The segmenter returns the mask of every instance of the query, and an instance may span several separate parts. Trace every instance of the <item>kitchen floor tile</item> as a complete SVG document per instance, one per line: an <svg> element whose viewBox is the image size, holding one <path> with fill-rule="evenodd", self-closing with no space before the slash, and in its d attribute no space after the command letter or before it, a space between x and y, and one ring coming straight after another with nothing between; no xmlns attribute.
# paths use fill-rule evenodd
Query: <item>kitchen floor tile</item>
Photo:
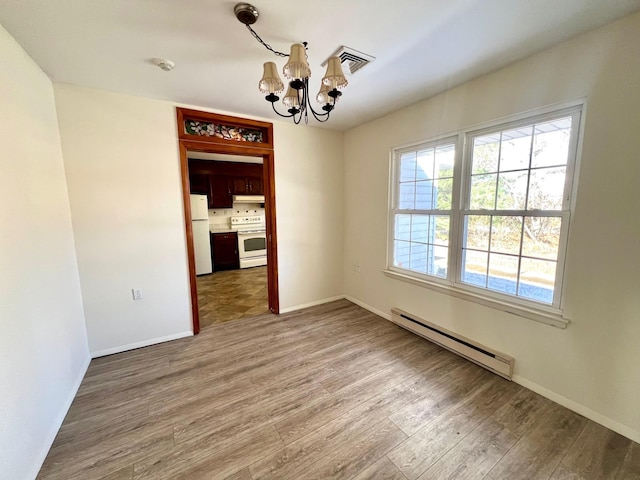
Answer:
<svg viewBox="0 0 640 480"><path fill-rule="evenodd" d="M267 266L215 272L211 274L197 277L197 286L200 317L200 327L205 328L211 325L263 314L268 311Z"/></svg>

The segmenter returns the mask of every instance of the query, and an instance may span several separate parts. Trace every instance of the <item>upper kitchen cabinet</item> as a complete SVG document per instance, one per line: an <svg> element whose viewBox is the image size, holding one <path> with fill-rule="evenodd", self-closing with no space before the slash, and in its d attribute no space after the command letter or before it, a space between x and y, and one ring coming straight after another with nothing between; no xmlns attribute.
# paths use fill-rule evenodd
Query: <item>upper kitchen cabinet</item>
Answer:
<svg viewBox="0 0 640 480"><path fill-rule="evenodd" d="M247 184L246 177L234 177L233 182L233 193L236 195L244 195L248 194L248 188Z"/></svg>
<svg viewBox="0 0 640 480"><path fill-rule="evenodd" d="M249 188L249 195L262 195L264 194L262 178L260 177L247 177L247 184Z"/></svg>
<svg viewBox="0 0 640 480"><path fill-rule="evenodd" d="M231 208L232 206L233 187L234 179L226 175L214 175L209 177L210 181L211 194L209 204L210 208Z"/></svg>
<svg viewBox="0 0 640 480"><path fill-rule="evenodd" d="M194 173L190 172L189 176L190 188L190 193L195 194L210 195L210 184L209 175L205 174L198 173Z"/></svg>
<svg viewBox="0 0 640 480"><path fill-rule="evenodd" d="M191 193L204 194L208 196L209 208L232 208L232 195L263 195L264 191L262 178L263 170L262 164L189 159L189 176L191 188Z"/></svg>
<svg viewBox="0 0 640 480"><path fill-rule="evenodd" d="M240 177L234 177L234 195L263 195L263 190L262 179L259 177L247 177L244 176Z"/></svg>
<svg viewBox="0 0 640 480"><path fill-rule="evenodd" d="M262 164L249 164L245 166L244 187L244 193L237 193L237 194L260 195L264 194L262 178Z"/></svg>

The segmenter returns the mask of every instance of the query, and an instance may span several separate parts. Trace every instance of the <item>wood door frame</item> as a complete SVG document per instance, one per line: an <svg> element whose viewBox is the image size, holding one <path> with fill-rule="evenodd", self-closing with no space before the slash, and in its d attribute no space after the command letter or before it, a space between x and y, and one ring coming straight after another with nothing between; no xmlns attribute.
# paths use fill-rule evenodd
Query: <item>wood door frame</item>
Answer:
<svg viewBox="0 0 640 480"><path fill-rule="evenodd" d="M263 161L263 185L264 189L267 250L267 270L269 310L275 314L279 314L279 299L275 195L274 155L273 146L273 127L271 123L187 109L176 107L180 160L180 166L188 260L192 317L194 334L198 334L200 330L192 224L191 222L188 151L197 151L201 152L261 157ZM186 119L256 130L262 132L262 142L251 142L225 139L213 136L199 136L186 133L185 124Z"/></svg>

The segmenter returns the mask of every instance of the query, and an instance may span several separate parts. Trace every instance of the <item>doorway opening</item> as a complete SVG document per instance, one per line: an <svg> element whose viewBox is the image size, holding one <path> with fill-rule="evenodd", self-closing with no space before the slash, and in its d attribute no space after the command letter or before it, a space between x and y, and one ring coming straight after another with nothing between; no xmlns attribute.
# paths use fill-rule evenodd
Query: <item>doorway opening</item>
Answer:
<svg viewBox="0 0 640 480"><path fill-rule="evenodd" d="M192 224L196 270L200 328L269 312L268 303L268 289L265 206L263 170L263 159L258 157L214 154L188 151L188 159Z"/></svg>
<svg viewBox="0 0 640 480"><path fill-rule="evenodd" d="M272 127L270 123L177 108L177 114L185 220L194 333L198 333L202 326L255 315L268 311L279 313L277 250L275 221L274 159L272 139Z"/></svg>

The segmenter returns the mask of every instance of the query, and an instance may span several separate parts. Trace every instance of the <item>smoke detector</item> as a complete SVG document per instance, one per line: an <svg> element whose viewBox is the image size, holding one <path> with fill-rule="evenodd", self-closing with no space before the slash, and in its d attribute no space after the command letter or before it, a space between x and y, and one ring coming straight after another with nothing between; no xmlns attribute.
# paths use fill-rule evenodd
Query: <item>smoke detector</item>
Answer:
<svg viewBox="0 0 640 480"><path fill-rule="evenodd" d="M346 46L341 46L328 58L335 56L340 58L341 63L344 73L348 75L353 75L359 70L375 60L375 57ZM323 68L327 64L329 59L327 58L322 64Z"/></svg>
<svg viewBox="0 0 640 480"><path fill-rule="evenodd" d="M164 71L169 71L173 70L175 67L175 63L167 59L161 58L155 58L151 60L154 64Z"/></svg>

